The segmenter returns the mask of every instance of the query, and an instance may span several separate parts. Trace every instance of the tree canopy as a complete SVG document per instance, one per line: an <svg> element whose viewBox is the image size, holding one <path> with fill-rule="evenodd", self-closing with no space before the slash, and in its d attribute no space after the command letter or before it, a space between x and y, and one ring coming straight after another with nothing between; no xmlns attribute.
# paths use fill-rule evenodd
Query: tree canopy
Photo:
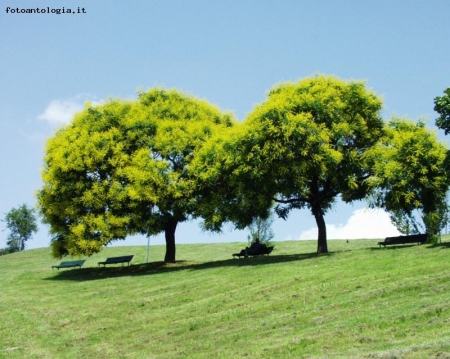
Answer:
<svg viewBox="0 0 450 359"><path fill-rule="evenodd" d="M439 96L434 99L434 110L439 113L440 116L436 119L436 126L444 130L447 135L450 131L450 88L447 88L444 92L444 96Z"/></svg>
<svg viewBox="0 0 450 359"><path fill-rule="evenodd" d="M448 172L445 167L447 149L439 142L431 131L427 130L424 123L420 121L415 123L408 119L394 118L388 123L386 136L366 155L373 164L374 174L369 181L372 188L371 204L385 209L391 214L391 218L401 232L407 234L418 231L417 223L414 214L415 209L420 211L427 233L434 235L438 234L442 224L443 216L446 211L446 198L449 182Z"/></svg>
<svg viewBox="0 0 450 359"><path fill-rule="evenodd" d="M248 226L249 234L247 237L249 245L254 242L258 237L260 243L269 244L274 237L274 233L271 227L274 221L274 216L271 211L267 218L263 218L259 217L254 218L252 223Z"/></svg>
<svg viewBox="0 0 450 359"><path fill-rule="evenodd" d="M222 113L219 109L203 101L185 95L175 90L154 89L140 94L138 101L111 100L107 103L95 107L88 105L86 109L75 116L71 124L60 130L47 143L43 174L43 186L38 195L40 210L53 235L52 244L54 256L75 255L90 255L99 251L111 241L123 239L128 235L138 233L149 235L165 232L166 240L165 262L174 262L176 257L175 244L175 232L177 224L187 220L196 207L194 181L187 171L187 167L194 157L194 154L213 133L233 125L234 121L231 115Z"/></svg>
<svg viewBox="0 0 450 359"><path fill-rule="evenodd" d="M7 229L10 231L7 238L7 243L9 252L17 252L25 249L26 243L31 237L34 232L37 232L37 224L34 209L30 208L25 204L23 204L17 208L13 208L6 214L5 219Z"/></svg>
<svg viewBox="0 0 450 359"><path fill-rule="evenodd" d="M366 181L371 174L371 169L365 161L364 153L382 137L384 124L380 116L382 101L360 81L343 81L335 77L318 75L295 83L283 83L271 90L266 100L252 111L241 126L211 139L198 154L192 167L204 188L199 200L204 203L201 207L205 228L219 230L224 222L231 221L239 228L244 228L257 216L266 217L269 209L276 203L275 211L282 218L286 218L292 209L308 208L315 217L318 228L318 253L328 252L324 215L332 206L339 195L346 202L364 198L368 189ZM214 185L214 191L207 190Z"/></svg>

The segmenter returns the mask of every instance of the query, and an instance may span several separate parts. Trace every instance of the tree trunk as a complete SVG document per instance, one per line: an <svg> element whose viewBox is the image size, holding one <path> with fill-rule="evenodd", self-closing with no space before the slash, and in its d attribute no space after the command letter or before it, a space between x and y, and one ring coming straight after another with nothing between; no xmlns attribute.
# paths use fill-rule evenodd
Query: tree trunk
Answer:
<svg viewBox="0 0 450 359"><path fill-rule="evenodd" d="M165 227L166 252L164 261L167 263L175 263L176 253L175 237L175 233L178 222L176 219L170 218L172 219L169 219Z"/></svg>
<svg viewBox="0 0 450 359"><path fill-rule="evenodd" d="M321 208L318 207L313 209L313 214L315 218L318 229L318 238L317 253L328 253L327 238L326 230L326 226L323 213L321 209Z"/></svg>

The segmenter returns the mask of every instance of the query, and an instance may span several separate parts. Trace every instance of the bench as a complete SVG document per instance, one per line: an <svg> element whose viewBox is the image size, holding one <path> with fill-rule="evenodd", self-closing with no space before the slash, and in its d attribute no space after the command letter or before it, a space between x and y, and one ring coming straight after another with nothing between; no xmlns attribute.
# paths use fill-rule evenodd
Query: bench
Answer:
<svg viewBox="0 0 450 359"><path fill-rule="evenodd" d="M427 240L427 234L417 234L415 235L400 236L392 237L386 237L384 241L382 242L378 242L379 246L381 247L382 246L386 247L388 245L410 244L422 244L426 242Z"/></svg>
<svg viewBox="0 0 450 359"><path fill-rule="evenodd" d="M128 256L123 256L113 257L107 258L105 261L99 262L98 263L99 266L103 264L105 266L108 264L115 264L122 263L122 267L123 265L123 263L128 263L129 266L133 256L134 255L126 255Z"/></svg>
<svg viewBox="0 0 450 359"><path fill-rule="evenodd" d="M85 260L79 260L75 261L65 261L61 262L59 265L54 265L51 267L52 269L57 268L58 270L61 268L68 268L77 267L82 268L80 267L84 264Z"/></svg>
<svg viewBox="0 0 450 359"><path fill-rule="evenodd" d="M245 257L252 256L264 255L268 255L273 251L274 247L275 246L270 246L268 247L263 247L257 252L252 252L247 249L244 249L242 250L238 253L234 253L232 254L233 258L238 257L240 258L241 256Z"/></svg>

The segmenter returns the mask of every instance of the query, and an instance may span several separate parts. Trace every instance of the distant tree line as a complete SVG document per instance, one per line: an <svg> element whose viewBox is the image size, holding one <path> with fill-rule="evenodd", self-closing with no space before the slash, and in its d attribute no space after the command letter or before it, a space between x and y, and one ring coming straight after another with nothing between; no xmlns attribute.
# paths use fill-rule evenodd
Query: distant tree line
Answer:
<svg viewBox="0 0 450 359"><path fill-rule="evenodd" d="M285 220L292 210L307 208L315 218L318 229L317 253L328 253L325 215L339 198L348 204L356 200L367 200L370 206L384 208L401 231L405 234L418 230L417 212L431 241L445 224L447 209L446 196L449 184L447 150L422 123L403 118L393 118L386 123L381 117L382 100L362 82L341 80L332 76L317 75L297 82L282 83L270 90L266 100L255 108L242 123L237 122L231 113L225 113L206 102L173 90L154 89L140 94L136 101L113 100L98 106L89 105L47 142L43 175L43 186L38 194L38 203L44 222L50 225L53 255L58 258L67 255L90 255L99 251L110 242L123 239L132 234L154 235L164 231L166 242L165 262L176 261L175 232L178 224L193 218L201 218L205 230L220 231L225 223L232 223L238 230L252 225L251 237L259 231L257 219L269 219L272 211ZM434 102L443 119L440 123L448 129L448 103L438 97Z"/></svg>

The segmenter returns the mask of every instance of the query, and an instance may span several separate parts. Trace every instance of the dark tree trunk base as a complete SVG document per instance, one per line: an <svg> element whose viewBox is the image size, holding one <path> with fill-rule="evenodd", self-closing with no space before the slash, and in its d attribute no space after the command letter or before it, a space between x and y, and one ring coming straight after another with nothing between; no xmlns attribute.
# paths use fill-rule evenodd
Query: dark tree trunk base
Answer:
<svg viewBox="0 0 450 359"><path fill-rule="evenodd" d="M165 229L166 251L164 262L169 263L175 263L176 259L175 233L178 222L178 221L174 219L170 219L166 225Z"/></svg>
<svg viewBox="0 0 450 359"><path fill-rule="evenodd" d="M313 212L316 222L318 229L318 239L317 252L318 254L323 253L328 253L327 237L325 220L321 209L319 208L313 210Z"/></svg>

